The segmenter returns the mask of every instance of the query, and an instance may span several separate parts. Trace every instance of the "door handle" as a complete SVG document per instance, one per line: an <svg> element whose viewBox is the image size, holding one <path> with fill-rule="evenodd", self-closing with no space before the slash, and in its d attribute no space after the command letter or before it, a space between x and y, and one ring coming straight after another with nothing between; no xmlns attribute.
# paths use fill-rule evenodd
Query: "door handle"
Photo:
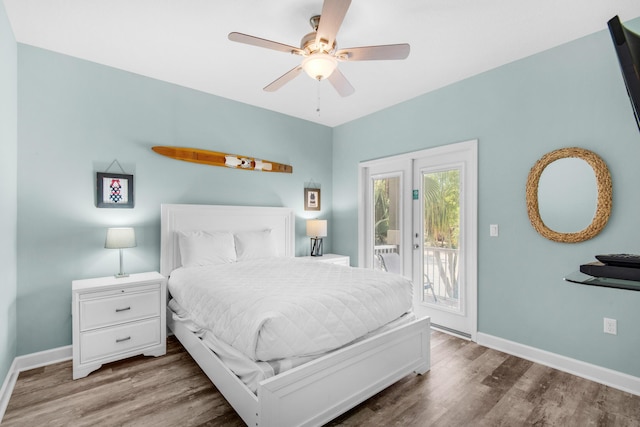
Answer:
<svg viewBox="0 0 640 427"><path fill-rule="evenodd" d="M413 249L419 249L420 247L420 245L418 244L414 244L413 247Z"/></svg>

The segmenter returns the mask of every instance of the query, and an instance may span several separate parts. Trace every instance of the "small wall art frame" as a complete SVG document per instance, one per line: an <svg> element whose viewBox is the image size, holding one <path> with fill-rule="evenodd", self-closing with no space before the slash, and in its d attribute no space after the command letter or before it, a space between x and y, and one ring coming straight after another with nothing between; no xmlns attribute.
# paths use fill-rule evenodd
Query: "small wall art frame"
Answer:
<svg viewBox="0 0 640 427"><path fill-rule="evenodd" d="M96 175L96 207L101 208L134 208L134 175L105 172L98 172Z"/></svg>
<svg viewBox="0 0 640 427"><path fill-rule="evenodd" d="M311 211L321 211L321 193L319 188L304 188L304 210Z"/></svg>

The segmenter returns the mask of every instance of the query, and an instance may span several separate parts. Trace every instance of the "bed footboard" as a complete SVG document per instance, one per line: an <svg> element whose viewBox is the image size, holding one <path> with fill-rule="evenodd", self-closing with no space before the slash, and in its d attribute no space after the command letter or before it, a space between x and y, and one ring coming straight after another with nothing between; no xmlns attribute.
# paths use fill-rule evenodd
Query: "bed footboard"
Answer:
<svg viewBox="0 0 640 427"><path fill-rule="evenodd" d="M250 391L222 362L205 344L182 324L173 320L171 310L167 308L167 324L188 352L249 427L319 426L337 417L412 372L422 374L430 370L430 318L423 318L331 353L259 383L257 396Z"/></svg>
<svg viewBox="0 0 640 427"><path fill-rule="evenodd" d="M338 416L412 372L421 374L430 370L430 318L424 318L340 350L269 379L262 381L258 387L259 427L310 426L322 425Z"/></svg>

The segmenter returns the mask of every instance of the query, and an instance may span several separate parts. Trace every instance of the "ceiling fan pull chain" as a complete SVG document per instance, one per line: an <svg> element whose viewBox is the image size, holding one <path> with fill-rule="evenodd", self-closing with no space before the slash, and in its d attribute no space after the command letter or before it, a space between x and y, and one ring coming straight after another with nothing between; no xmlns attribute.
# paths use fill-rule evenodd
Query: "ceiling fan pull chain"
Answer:
<svg viewBox="0 0 640 427"><path fill-rule="evenodd" d="M319 78L317 81L317 106L316 111L319 118L320 116L320 110L321 112L320 105L320 89L321 81Z"/></svg>

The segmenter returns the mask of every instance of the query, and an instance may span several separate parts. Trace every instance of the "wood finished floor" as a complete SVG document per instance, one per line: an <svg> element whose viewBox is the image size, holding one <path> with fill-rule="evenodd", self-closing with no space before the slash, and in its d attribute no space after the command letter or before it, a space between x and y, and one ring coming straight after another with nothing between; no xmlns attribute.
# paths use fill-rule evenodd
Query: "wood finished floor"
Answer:
<svg viewBox="0 0 640 427"><path fill-rule="evenodd" d="M438 332L432 332L432 370L424 376L410 375L328 424L332 426L609 426L640 426L640 397L586 380ZM157 358L138 357L110 364L80 380L72 381L72 365L69 361L20 373L1 426L242 426L242 421L176 340L172 336L168 341L167 355Z"/></svg>

